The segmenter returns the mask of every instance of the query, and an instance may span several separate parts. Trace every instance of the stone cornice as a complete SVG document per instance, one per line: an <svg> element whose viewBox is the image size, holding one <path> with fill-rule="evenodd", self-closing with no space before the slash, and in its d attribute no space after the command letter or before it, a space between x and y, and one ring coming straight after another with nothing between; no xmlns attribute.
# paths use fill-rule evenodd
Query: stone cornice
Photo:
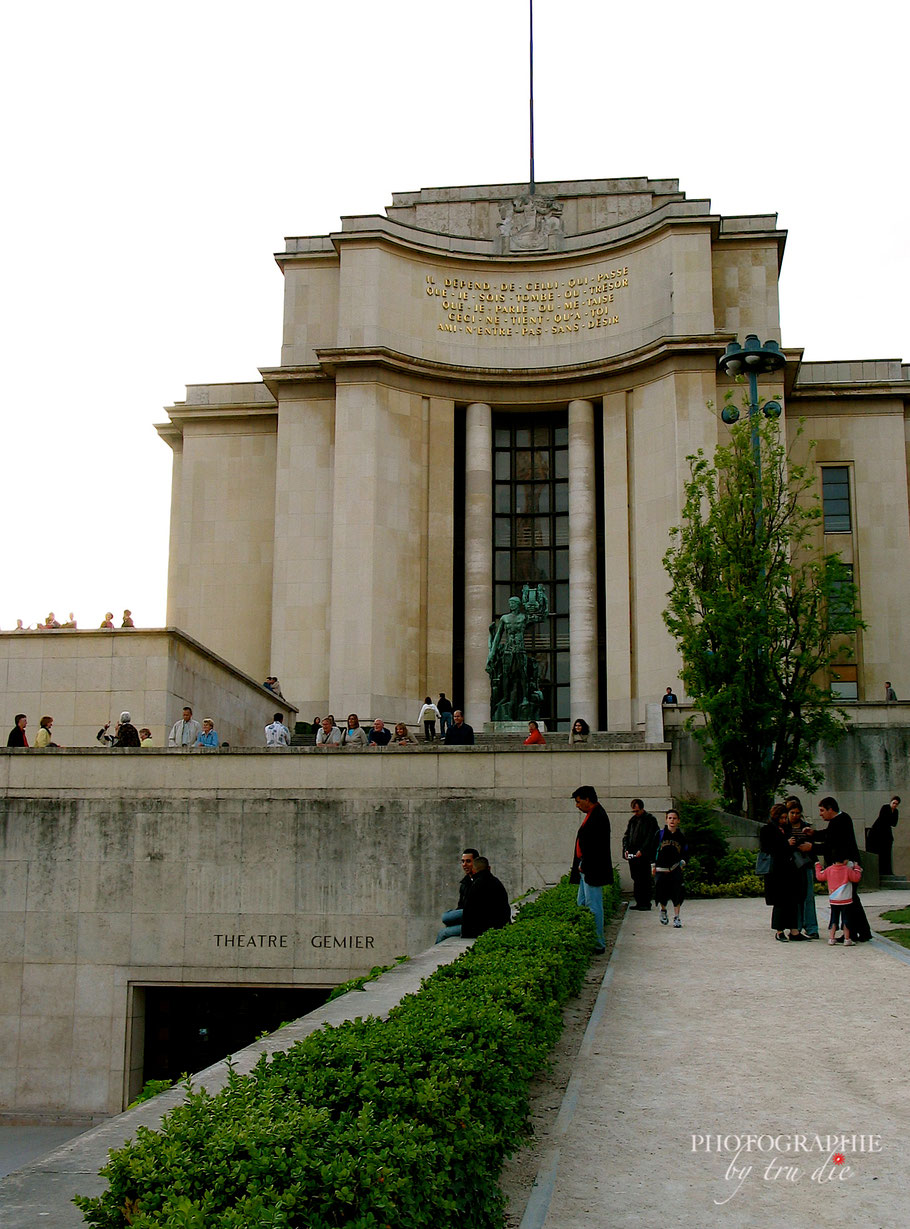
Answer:
<svg viewBox="0 0 910 1229"><path fill-rule="evenodd" d="M472 386L502 389L515 388L525 397L529 389L545 390L597 381L614 380L643 367L661 364L704 369L706 357L713 368L732 336L714 334L702 336L666 337L625 354L566 366L496 368L454 365L413 357L384 347L319 349L320 368L306 366L264 370L263 377L271 387L310 383L315 379L317 370L336 381L360 380L371 371L376 378L404 380L442 396L456 396L459 401L470 399Z"/></svg>
<svg viewBox="0 0 910 1229"><path fill-rule="evenodd" d="M395 249L406 249L422 255L477 262L488 260L498 266L517 264L524 267L573 261L630 245L669 229L708 229L714 241L726 244L769 239L777 243L780 263L787 234L777 228L777 215L759 215L727 218L711 212L709 201L673 200L645 214L604 229L562 236L557 250L498 253L495 238L479 239L462 237L414 227L381 215L361 215L342 218L342 231L323 237L288 238L286 252L275 256L282 269L292 262L330 259L346 246L380 245Z"/></svg>

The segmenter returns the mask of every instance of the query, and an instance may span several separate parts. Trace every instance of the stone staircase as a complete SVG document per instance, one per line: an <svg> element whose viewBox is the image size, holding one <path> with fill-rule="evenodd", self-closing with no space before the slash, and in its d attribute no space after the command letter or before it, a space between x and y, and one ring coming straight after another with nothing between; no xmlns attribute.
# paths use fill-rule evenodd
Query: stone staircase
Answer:
<svg viewBox="0 0 910 1229"><path fill-rule="evenodd" d="M879 884L880 888L903 891L910 891L910 881L906 876L898 875L881 875Z"/></svg>
<svg viewBox="0 0 910 1229"><path fill-rule="evenodd" d="M600 750L613 750L643 747L645 743L645 734L643 730L636 731L594 732L589 736L589 740L585 747ZM485 733L475 725L475 745L492 751L517 749L522 747L523 739L526 735L526 726L522 722L522 731L518 733ZM291 746L314 746L315 731L310 723L298 722L291 738ZM553 748L559 747L568 748L568 732L545 732L546 744ZM418 746L425 747L422 727L410 726L410 730L418 738ZM440 748L442 744L439 740L426 749Z"/></svg>

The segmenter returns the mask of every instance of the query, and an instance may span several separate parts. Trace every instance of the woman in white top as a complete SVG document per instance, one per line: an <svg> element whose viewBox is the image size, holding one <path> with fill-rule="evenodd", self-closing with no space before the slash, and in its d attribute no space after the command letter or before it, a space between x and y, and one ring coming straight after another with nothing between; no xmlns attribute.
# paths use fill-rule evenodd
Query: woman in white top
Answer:
<svg viewBox="0 0 910 1229"><path fill-rule="evenodd" d="M432 701L430 696L426 696L423 705L420 710L417 721L418 725L423 722L425 734L425 741L430 742L434 741L436 736L436 721L441 719L439 711L435 704Z"/></svg>

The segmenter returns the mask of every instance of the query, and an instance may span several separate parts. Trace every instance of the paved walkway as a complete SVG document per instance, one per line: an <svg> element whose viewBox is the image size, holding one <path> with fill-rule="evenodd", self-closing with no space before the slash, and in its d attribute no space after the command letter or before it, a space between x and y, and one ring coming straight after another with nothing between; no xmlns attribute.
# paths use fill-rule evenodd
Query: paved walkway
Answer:
<svg viewBox="0 0 910 1229"><path fill-rule="evenodd" d="M773 941L768 910L760 900L687 901L681 931L659 925L657 912L627 912L579 1057L521 1229L642 1229L723 1226L774 1229L848 1225L862 1229L905 1229L910 1223L906 1153L910 1122L907 1076L910 951L879 943L829 948L825 940L788 945ZM871 924L883 909L910 905L910 894L883 890L863 898ZM843 1165L829 1162L835 1150L843 1154Z"/></svg>

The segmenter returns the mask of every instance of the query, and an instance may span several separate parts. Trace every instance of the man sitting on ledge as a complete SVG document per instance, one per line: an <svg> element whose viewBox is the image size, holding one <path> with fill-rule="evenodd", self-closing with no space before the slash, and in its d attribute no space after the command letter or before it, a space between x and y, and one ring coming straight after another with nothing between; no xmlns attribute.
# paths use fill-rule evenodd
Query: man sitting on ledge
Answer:
<svg viewBox="0 0 910 1229"><path fill-rule="evenodd" d="M476 938L490 929L501 928L509 924L511 917L511 908L505 887L492 873L487 859L481 856L473 859L473 879L464 904L461 931L462 938Z"/></svg>
<svg viewBox="0 0 910 1229"><path fill-rule="evenodd" d="M454 710L454 723L447 732L444 739L445 745L474 745L475 741L473 728L464 721L464 716L462 710Z"/></svg>
<svg viewBox="0 0 910 1229"><path fill-rule="evenodd" d="M472 884L474 859L480 857L478 850L471 848L465 848L461 856L461 867L464 874L459 886L458 903L455 909L445 911L442 916L443 927L437 935L435 942L439 943L450 937L461 937L461 926L465 901Z"/></svg>

